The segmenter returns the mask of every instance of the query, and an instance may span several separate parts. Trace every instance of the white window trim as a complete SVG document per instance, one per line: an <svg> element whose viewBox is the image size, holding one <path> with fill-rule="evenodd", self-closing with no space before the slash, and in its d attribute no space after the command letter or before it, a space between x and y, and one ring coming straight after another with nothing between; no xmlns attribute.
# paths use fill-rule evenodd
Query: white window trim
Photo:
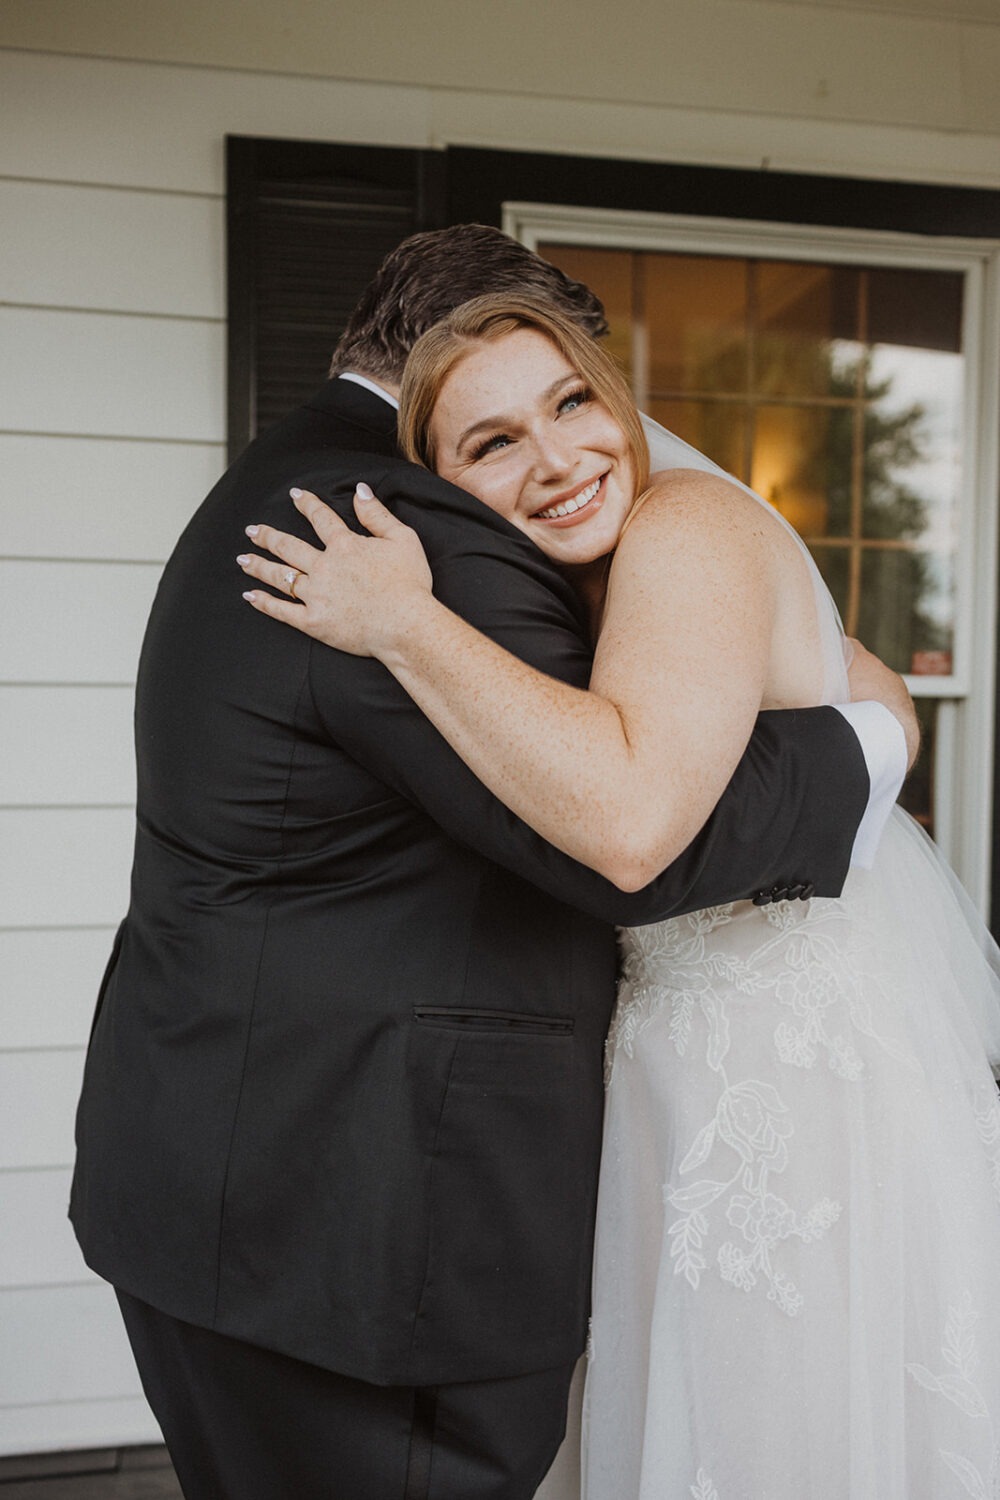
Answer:
<svg viewBox="0 0 1000 1500"><path fill-rule="evenodd" d="M994 754L998 513L1000 509L1000 241L911 234L512 202L504 205L503 230L532 249L549 239L580 246L740 256L959 271L965 278L963 342L967 376L963 446L964 493L960 500L954 671L949 678L906 678L913 695L940 698L935 792L935 838L984 917L989 912Z"/></svg>

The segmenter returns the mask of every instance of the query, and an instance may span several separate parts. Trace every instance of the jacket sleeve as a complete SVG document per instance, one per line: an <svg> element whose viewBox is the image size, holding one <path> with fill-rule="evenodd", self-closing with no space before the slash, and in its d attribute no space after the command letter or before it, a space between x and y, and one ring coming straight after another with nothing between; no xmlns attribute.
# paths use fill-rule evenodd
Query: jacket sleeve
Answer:
<svg viewBox="0 0 1000 1500"><path fill-rule="evenodd" d="M761 713L750 743L720 803L694 841L656 880L639 892L626 893L545 842L482 786L379 662L351 657L313 642L309 663L315 709L331 737L386 785L422 809L448 835L569 904L611 923L639 925L705 907L746 898L773 887L810 883L819 895L838 896L849 868L854 836L867 804L870 785L860 741L841 715L831 708ZM435 545L435 526L421 524L420 513L396 504L397 513L420 531L432 563L437 597L506 648L552 676L586 687L591 656L573 611L554 586L551 571L520 551L503 550L486 529L478 542L463 534L461 546Z"/></svg>

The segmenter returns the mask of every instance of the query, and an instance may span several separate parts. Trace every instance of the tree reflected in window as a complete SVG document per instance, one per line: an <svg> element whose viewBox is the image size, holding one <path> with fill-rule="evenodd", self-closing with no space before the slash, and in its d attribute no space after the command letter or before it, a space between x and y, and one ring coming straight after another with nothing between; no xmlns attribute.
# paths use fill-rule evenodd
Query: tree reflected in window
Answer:
<svg viewBox="0 0 1000 1500"><path fill-rule="evenodd" d="M963 276L949 272L544 244L541 253L600 293L609 311L611 349L627 371L638 400L653 416L766 497L802 534L837 602L848 634L858 636L896 669L917 678L949 678L953 668L963 395L962 318ZM937 713L933 690L921 703L926 749L903 799L927 827L932 825L931 791Z"/></svg>

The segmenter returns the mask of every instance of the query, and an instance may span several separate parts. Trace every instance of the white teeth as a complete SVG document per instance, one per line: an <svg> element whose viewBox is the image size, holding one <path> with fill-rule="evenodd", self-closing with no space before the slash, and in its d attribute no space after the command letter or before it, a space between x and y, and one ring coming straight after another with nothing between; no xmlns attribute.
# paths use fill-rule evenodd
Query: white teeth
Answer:
<svg viewBox="0 0 1000 1500"><path fill-rule="evenodd" d="M551 508L536 513L538 518L545 519L553 519L572 514L590 502L598 492L603 479L599 478L576 496Z"/></svg>

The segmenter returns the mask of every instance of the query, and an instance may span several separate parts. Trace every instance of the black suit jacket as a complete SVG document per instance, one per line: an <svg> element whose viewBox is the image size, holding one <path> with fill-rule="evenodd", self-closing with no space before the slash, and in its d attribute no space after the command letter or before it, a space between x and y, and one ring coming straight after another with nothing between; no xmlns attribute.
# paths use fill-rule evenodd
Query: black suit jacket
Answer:
<svg viewBox="0 0 1000 1500"><path fill-rule="evenodd" d="M574 594L523 535L470 497L396 457L392 408L352 382L330 381L311 402L259 439L222 479L187 527L163 575L144 642L136 694L138 809L131 901L101 990L80 1102L72 1216L88 1263L104 1277L174 1316L373 1382L422 1384L497 1377L572 1360L584 1344L602 1108L602 1046L616 987L614 923L638 924L798 879L838 893L869 787L858 741L835 710L763 715L751 747L705 832L650 889L628 896L547 845L482 789L379 663L336 653L249 609L235 558L252 519L307 533L287 495L290 483L312 488L350 517L353 483L364 477L425 540L440 598L509 648L554 675L585 686L591 660Z"/></svg>

